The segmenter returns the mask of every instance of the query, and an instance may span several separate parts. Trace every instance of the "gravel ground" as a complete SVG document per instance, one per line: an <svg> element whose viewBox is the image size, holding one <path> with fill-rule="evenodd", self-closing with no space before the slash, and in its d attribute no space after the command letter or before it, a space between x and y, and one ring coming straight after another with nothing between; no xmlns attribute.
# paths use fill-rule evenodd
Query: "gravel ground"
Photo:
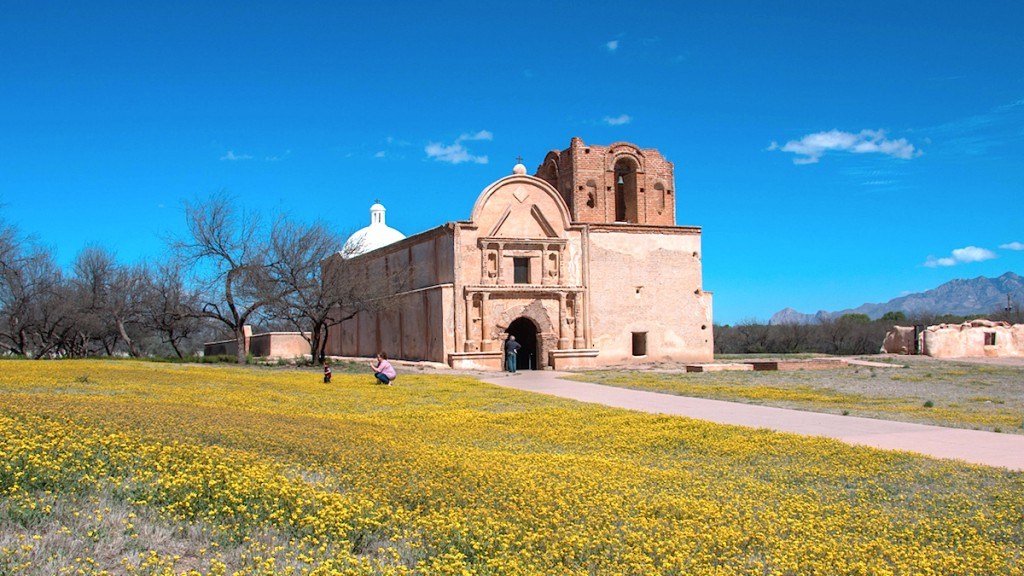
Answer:
<svg viewBox="0 0 1024 576"><path fill-rule="evenodd" d="M799 371L740 371L685 373L685 365L653 364L641 367L623 367L580 373L581 379L593 382L676 394L807 410L1024 434L1024 358L937 359L925 356L876 355L855 358L869 365L852 364L842 368ZM730 357L717 361L742 363L740 358Z"/></svg>

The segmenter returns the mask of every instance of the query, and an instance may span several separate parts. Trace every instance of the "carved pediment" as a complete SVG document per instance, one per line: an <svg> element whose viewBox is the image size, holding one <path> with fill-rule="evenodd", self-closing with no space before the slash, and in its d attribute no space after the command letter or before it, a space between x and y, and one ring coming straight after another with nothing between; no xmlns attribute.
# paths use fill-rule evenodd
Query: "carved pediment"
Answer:
<svg viewBox="0 0 1024 576"><path fill-rule="evenodd" d="M527 238L560 238L561 236L541 209L535 204L526 204L521 201L519 207L514 200L504 211L497 221L495 225L487 236L492 237ZM513 193L515 200L520 200L516 194L522 192L516 189Z"/></svg>

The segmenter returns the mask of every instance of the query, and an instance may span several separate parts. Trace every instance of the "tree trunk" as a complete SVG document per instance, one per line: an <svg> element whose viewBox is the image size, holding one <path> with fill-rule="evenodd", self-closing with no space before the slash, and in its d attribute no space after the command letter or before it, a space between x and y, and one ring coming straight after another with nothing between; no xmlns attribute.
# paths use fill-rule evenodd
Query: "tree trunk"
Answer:
<svg viewBox="0 0 1024 576"><path fill-rule="evenodd" d="M139 354L132 339L128 335L124 323L118 319L116 322L118 330L122 339L125 343L128 349L129 355L134 358L139 357Z"/></svg>
<svg viewBox="0 0 1024 576"><path fill-rule="evenodd" d="M172 332L169 336L169 342L179 359L183 359L183 355L178 346Z"/></svg>
<svg viewBox="0 0 1024 576"><path fill-rule="evenodd" d="M246 364L247 358L247 350L245 344L245 335L243 326L240 326L235 329L237 357L238 364Z"/></svg>
<svg viewBox="0 0 1024 576"><path fill-rule="evenodd" d="M316 356L322 363L327 357L327 337L328 331L326 325L324 328L324 335L319 342L319 348L316 352Z"/></svg>

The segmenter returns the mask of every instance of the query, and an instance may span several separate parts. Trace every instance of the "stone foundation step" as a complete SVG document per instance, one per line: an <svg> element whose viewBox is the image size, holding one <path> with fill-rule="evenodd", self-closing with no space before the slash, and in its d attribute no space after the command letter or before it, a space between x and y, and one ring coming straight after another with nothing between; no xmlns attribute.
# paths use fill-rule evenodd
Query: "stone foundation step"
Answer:
<svg viewBox="0 0 1024 576"><path fill-rule="evenodd" d="M754 370L753 365L749 364L725 363L719 363L717 364L692 364L686 365L686 372L707 372L730 371L750 371Z"/></svg>

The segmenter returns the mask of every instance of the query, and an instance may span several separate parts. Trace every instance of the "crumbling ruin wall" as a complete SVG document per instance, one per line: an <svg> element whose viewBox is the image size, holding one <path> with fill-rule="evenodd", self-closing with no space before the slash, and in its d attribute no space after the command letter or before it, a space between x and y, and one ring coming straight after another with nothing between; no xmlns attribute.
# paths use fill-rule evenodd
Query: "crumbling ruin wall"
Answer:
<svg viewBox="0 0 1024 576"><path fill-rule="evenodd" d="M884 353L897 354L915 354L920 348L916 344L917 333L914 327L898 326L893 326L886 334L881 351Z"/></svg>
<svg viewBox="0 0 1024 576"><path fill-rule="evenodd" d="M927 355L940 358L1024 356L1024 324L1011 325L1005 322L996 322L981 319L959 324L942 324L928 327L922 334L922 352Z"/></svg>

